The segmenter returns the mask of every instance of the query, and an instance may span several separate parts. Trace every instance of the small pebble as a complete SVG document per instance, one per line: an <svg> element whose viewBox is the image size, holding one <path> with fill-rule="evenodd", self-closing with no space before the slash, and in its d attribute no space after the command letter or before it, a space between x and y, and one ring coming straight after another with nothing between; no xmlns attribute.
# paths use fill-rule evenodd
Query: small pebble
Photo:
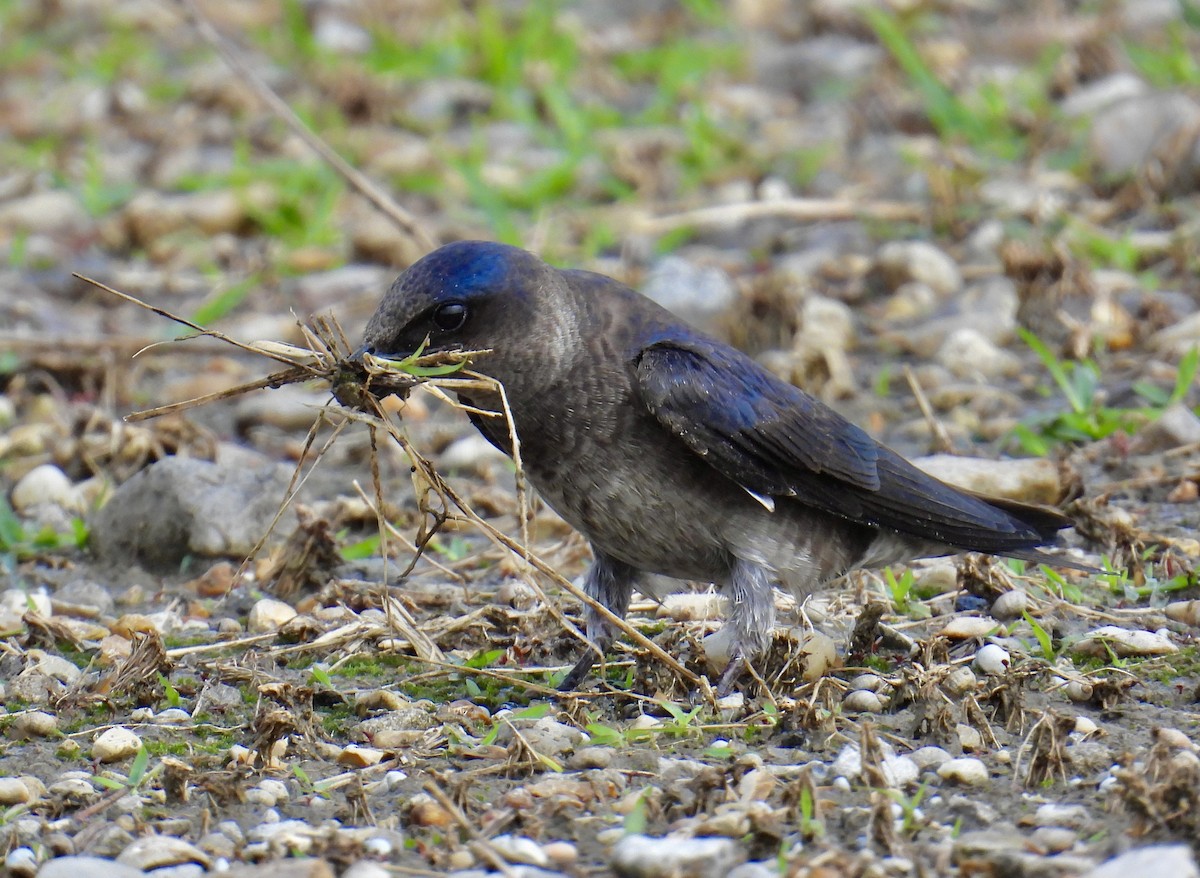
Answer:
<svg viewBox="0 0 1200 878"><path fill-rule="evenodd" d="M1021 617L1026 612L1028 605L1028 598L1026 592L1020 589L1012 589L1001 594L993 603L991 609L991 615L996 619L1002 621L1010 621Z"/></svg>
<svg viewBox="0 0 1200 878"><path fill-rule="evenodd" d="M1172 620L1196 627L1200 627L1200 600L1170 602L1164 609L1165 615Z"/></svg>
<svg viewBox="0 0 1200 878"><path fill-rule="evenodd" d="M135 755L142 746L142 742L139 736L132 731L123 727L116 727L105 730L93 741L91 752L93 758L102 763L116 762Z"/></svg>
<svg viewBox="0 0 1200 878"><path fill-rule="evenodd" d="M15 878L27 878L36 874L38 867L37 857L33 850L27 847L17 847L10 851L5 858L6 874Z"/></svg>
<svg viewBox="0 0 1200 878"><path fill-rule="evenodd" d="M1154 730L1153 734L1157 742L1175 749L1195 752L1199 749L1196 743L1185 733L1177 729L1166 727L1159 727Z"/></svg>
<svg viewBox="0 0 1200 878"><path fill-rule="evenodd" d="M380 864L366 860L362 860L352 865L341 874L341 878L391 878L393 873Z"/></svg>
<svg viewBox="0 0 1200 878"><path fill-rule="evenodd" d="M1167 655L1177 653L1179 648L1165 634L1141 630L1133 630L1110 625L1093 630L1075 645L1075 650L1080 654L1098 657L1107 657L1111 652L1122 658L1129 657Z"/></svg>
<svg viewBox="0 0 1200 878"><path fill-rule="evenodd" d="M971 668L964 666L957 666L947 676L944 684L947 691L954 695L962 695L975 690L978 686L978 680Z"/></svg>
<svg viewBox="0 0 1200 878"><path fill-rule="evenodd" d="M44 464L31 470L22 477L13 488L11 494L11 504L17 512L26 513L38 506L48 504L70 512L80 512L81 508L78 496L71 481L61 469L51 464Z"/></svg>
<svg viewBox="0 0 1200 878"><path fill-rule="evenodd" d="M936 768L952 758L946 750L935 746L926 746L918 749L908 756L922 770L930 768Z"/></svg>
<svg viewBox="0 0 1200 878"><path fill-rule="evenodd" d="M490 841L490 845L508 862L535 866L541 868L549 867L551 860L540 844L526 837L503 834L493 837Z"/></svg>
<svg viewBox="0 0 1200 878"><path fill-rule="evenodd" d="M1038 848L1048 854L1057 854L1072 849L1078 841L1078 835L1070 829L1055 827L1040 827L1031 834L1031 841Z"/></svg>
<svg viewBox="0 0 1200 878"><path fill-rule="evenodd" d="M252 633L267 633L276 631L288 621L297 616L297 610L289 604L273 599L261 599L254 604L249 613L247 623L247 629Z"/></svg>
<svg viewBox="0 0 1200 878"><path fill-rule="evenodd" d="M1007 650L995 644L985 644L976 654L973 661L974 668L986 676L1001 676L1009 670L1011 658Z"/></svg>
<svg viewBox="0 0 1200 878"><path fill-rule="evenodd" d="M851 680L849 685L851 690L864 690L872 692L879 692L884 683L882 678L875 674L869 673L865 673L857 676Z"/></svg>
<svg viewBox="0 0 1200 878"><path fill-rule="evenodd" d="M1099 729L1098 725L1088 717L1082 716L1077 716L1074 728L1074 732L1084 737L1089 737L1098 733Z"/></svg>
<svg viewBox="0 0 1200 878"><path fill-rule="evenodd" d="M875 692L868 690L855 690L848 693L843 700L843 708L850 712L881 712L884 706L883 700Z"/></svg>
<svg viewBox="0 0 1200 878"><path fill-rule="evenodd" d="M983 741L981 733L975 728L969 725L960 723L955 726L955 730L961 746L965 751L979 751L983 749Z"/></svg>
<svg viewBox="0 0 1200 878"><path fill-rule="evenodd" d="M989 773L987 767L981 760L969 757L961 757L948 760L937 768L937 774L945 780L967 786L978 786L986 784L989 779Z"/></svg>
<svg viewBox="0 0 1200 878"><path fill-rule="evenodd" d="M959 616L946 623L939 632L942 636L952 640L965 640L985 637L995 632L998 627L995 620L977 616Z"/></svg>
<svg viewBox="0 0 1200 878"><path fill-rule="evenodd" d="M33 801L36 797L36 792L24 778L6 777L0 779L0 805L8 806L28 803Z"/></svg>
<svg viewBox="0 0 1200 878"><path fill-rule="evenodd" d="M1200 869L1188 844L1155 844L1132 849L1100 864L1080 878L1141 878L1145 876L1162 876L1166 878L1200 878Z"/></svg>
<svg viewBox="0 0 1200 878"><path fill-rule="evenodd" d="M908 282L921 282L938 294L942 296L957 292L962 286L962 277L957 265L952 258L932 244L924 241L892 241L880 248L877 257L877 267L887 282L895 289Z"/></svg>
<svg viewBox="0 0 1200 878"><path fill-rule="evenodd" d="M188 863L195 863L207 867L211 861L207 854L194 845L180 838L164 835L149 835L137 838L121 852L117 858L117 862L146 871Z"/></svg>
<svg viewBox="0 0 1200 878"><path fill-rule="evenodd" d="M622 837L613 847L610 866L619 878L667 878L671 876L687 876L691 878L726 878L733 866L741 860L740 843L729 838L672 836L657 838L634 834Z"/></svg>
<svg viewBox="0 0 1200 878"><path fill-rule="evenodd" d="M1039 827L1047 827L1068 828L1074 830L1081 830L1089 823L1089 812L1085 806L1072 804L1046 803L1038 807L1034 815L1034 824Z"/></svg>
<svg viewBox="0 0 1200 878"><path fill-rule="evenodd" d="M12 728L20 735L24 737L45 737L53 734L58 729L58 721L56 715L42 711L31 711L15 718Z"/></svg>

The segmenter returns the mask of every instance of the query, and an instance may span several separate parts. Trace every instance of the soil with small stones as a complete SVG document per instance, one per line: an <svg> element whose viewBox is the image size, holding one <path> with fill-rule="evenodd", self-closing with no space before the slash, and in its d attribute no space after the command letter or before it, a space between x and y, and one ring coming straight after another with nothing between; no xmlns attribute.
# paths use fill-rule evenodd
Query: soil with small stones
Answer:
<svg viewBox="0 0 1200 878"><path fill-rule="evenodd" d="M617 276L750 352L907 455L1049 458L1009 487L1020 498L1062 504L1078 525L1064 540L1075 562L1112 565L1113 574L1051 573L975 556L857 574L798 609L785 595L775 645L742 693L716 703L694 679L712 676L703 641L721 622L710 595L636 601L629 622L684 666L683 675L626 638L580 693L554 694L554 679L579 656L579 607L558 582L501 545L522 535L512 464L490 452L460 411L420 390L385 407L470 513L414 473L398 441L339 410L320 381L261 390L141 422L123 415L254 381L279 366L210 337L171 343L181 328L73 278L81 273L239 339L306 344L298 323L332 312L352 344L395 273L423 253L420 237L376 213L263 104L243 73L222 62L180 5L16 2L0 8L0 248L0 481L9 505L0 507L0 835L14 876L63 855L114 857L141 871L193 862L188 875L238 862L319 875L374 863L417 874L538 867L547 874L723 875L737 861L747 875L1076 875L1131 846L1200 839L1200 604L1195 571L1200 523L1200 393L1187 364L1200 335L1196 258L1197 105L1154 58L1196 57L1198 32L1174 4L1117 4L1089 13L1068 4L939 4L873 19L836 3L550 4L525 13L509 5L254 3L202 4L239 58L415 217L428 240L511 237L554 261ZM169 455L304 470L294 518L250 561L187 551L165 572L71 546L119 484ZM586 543L534 499L529 544L544 565L571 580L587 566ZM917 88L885 48L897 23L947 90ZM686 867L671 859L704 837L728 846ZM623 839L640 834L673 842L639 861ZM379 541L378 499L395 530Z"/></svg>

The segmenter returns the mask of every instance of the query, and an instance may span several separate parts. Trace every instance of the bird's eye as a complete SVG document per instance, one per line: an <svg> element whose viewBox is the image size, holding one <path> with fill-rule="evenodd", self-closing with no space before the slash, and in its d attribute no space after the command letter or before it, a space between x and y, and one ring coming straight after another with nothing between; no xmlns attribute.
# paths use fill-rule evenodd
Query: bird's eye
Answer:
<svg viewBox="0 0 1200 878"><path fill-rule="evenodd" d="M466 321L468 313L467 305L459 302L450 302L440 306L433 312L433 321L439 329L448 332L456 331L462 327Z"/></svg>

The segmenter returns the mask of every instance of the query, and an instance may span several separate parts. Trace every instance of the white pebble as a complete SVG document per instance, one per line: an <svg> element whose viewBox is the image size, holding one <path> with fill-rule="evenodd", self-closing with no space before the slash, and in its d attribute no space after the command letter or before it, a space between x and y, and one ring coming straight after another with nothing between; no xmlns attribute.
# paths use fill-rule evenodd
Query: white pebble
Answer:
<svg viewBox="0 0 1200 878"><path fill-rule="evenodd" d="M34 792L23 778L10 777L0 778L0 805L8 806L27 803L35 799Z"/></svg>
<svg viewBox="0 0 1200 878"><path fill-rule="evenodd" d="M1074 732L1086 737L1090 737L1099 731L1099 727L1094 721L1087 717L1083 716L1077 716L1074 728Z"/></svg>
<svg viewBox="0 0 1200 878"><path fill-rule="evenodd" d="M883 759L881 767L884 778L890 788L904 788L916 783L920 773L920 769L917 763L909 756L891 756Z"/></svg>
<svg viewBox="0 0 1200 878"><path fill-rule="evenodd" d="M1006 650L995 644L986 644L975 655L973 665L979 672L987 676L999 676L1004 674L1009 670L1011 660L1010 655Z"/></svg>
<svg viewBox="0 0 1200 878"><path fill-rule="evenodd" d="M525 864L541 868L545 868L551 865L550 858L538 843L526 837L507 835L494 836L489 843L506 860L511 863Z"/></svg>
<svg viewBox="0 0 1200 878"><path fill-rule="evenodd" d="M373 856L383 858L390 856L394 849L392 844L387 838L375 836L368 839L363 843L363 849L366 854Z"/></svg>
<svg viewBox="0 0 1200 878"><path fill-rule="evenodd" d="M969 667L959 666L948 674L945 681L945 687L952 695L962 695L975 690L978 685L978 680L975 674Z"/></svg>
<svg viewBox="0 0 1200 878"><path fill-rule="evenodd" d="M138 752L142 745L141 740L137 734L130 730L123 727L115 727L106 730L98 736L93 742L91 751L93 758L102 763L108 763L118 761L132 756Z"/></svg>
<svg viewBox="0 0 1200 878"><path fill-rule="evenodd" d="M956 733L959 739L960 744L963 749L969 751L979 751L983 749L983 741L981 733L975 728L969 725L960 723L956 725Z"/></svg>
<svg viewBox="0 0 1200 878"><path fill-rule="evenodd" d="M17 878L36 875L38 864L36 855L33 850L27 847L17 847L10 851L5 858L4 864L6 869L6 873Z"/></svg>
<svg viewBox="0 0 1200 878"><path fill-rule="evenodd" d="M880 712L884 706L882 699L875 692L868 690L855 690L848 693L843 700L843 708L850 712Z"/></svg>
<svg viewBox="0 0 1200 878"><path fill-rule="evenodd" d="M248 630L252 633L267 633L276 631L284 624L296 616L297 612L291 605L274 599L261 599L254 604L250 611L247 624Z"/></svg>
<svg viewBox="0 0 1200 878"><path fill-rule="evenodd" d="M1178 647L1166 636L1157 632L1124 629L1118 626L1104 626L1091 632L1076 645L1076 650L1082 654L1106 658L1111 652L1120 657L1150 656L1172 654L1178 652Z"/></svg>
<svg viewBox="0 0 1200 878"><path fill-rule="evenodd" d="M19 512L26 512L42 505L53 505L70 512L80 512L79 499L72 482L60 468L50 464L43 464L31 470L22 477L13 488L11 496L12 507Z"/></svg>
<svg viewBox="0 0 1200 878"><path fill-rule="evenodd" d="M950 620L938 633L951 640L962 640L985 637L996 632L998 627L995 620L977 616L961 616Z"/></svg>
<svg viewBox="0 0 1200 878"><path fill-rule="evenodd" d="M962 757L949 760L938 767L937 772L940 777L946 780L966 786L979 786L987 783L989 779L989 774L986 766L981 760L969 757Z"/></svg>
<svg viewBox="0 0 1200 878"><path fill-rule="evenodd" d="M936 768L952 758L946 750L935 746L924 746L910 754L910 759L922 770L929 768Z"/></svg>
<svg viewBox="0 0 1200 878"><path fill-rule="evenodd" d="M857 676L850 681L850 690L866 690L872 692L879 692L884 682L878 675L870 673L865 673Z"/></svg>
<svg viewBox="0 0 1200 878"><path fill-rule="evenodd" d="M1025 591L1020 589L1015 589L1002 593L993 603L991 609L991 615L998 620L1007 621L1019 618L1026 612L1028 605L1028 597Z"/></svg>

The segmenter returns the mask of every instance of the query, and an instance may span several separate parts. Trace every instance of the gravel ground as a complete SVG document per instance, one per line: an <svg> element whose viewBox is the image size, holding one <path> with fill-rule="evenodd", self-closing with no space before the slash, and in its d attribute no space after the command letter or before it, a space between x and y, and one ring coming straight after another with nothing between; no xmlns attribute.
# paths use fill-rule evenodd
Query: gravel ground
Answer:
<svg viewBox="0 0 1200 878"><path fill-rule="evenodd" d="M0 836L12 876L375 875L864 876L1195 876L1200 824L1200 593L1200 419L1197 415L1200 22L1190 4L772 2L454 4L432 0L199 3L8 0L0 15L0 487ZM584 542L534 499L528 531L534 564L508 548L523 536L514 474L452 406L421 390L387 404L392 433L332 404L328 380L260 380L284 366L229 341L310 344L303 327L330 313L352 343L395 273L433 246L467 236L521 243L555 263L606 271L745 349L934 472L975 489L1064 507L1078 524L1063 540L1066 558L1111 570L1103 576L965 556L858 574L799 608L781 594L782 623L758 681L718 703L701 682L722 612L702 587L661 604L636 600L630 624L682 668L628 639L584 691L560 697L552 686L582 647L564 623L579 620L569 582L588 562ZM273 91L382 194L345 177L266 101ZM254 382L261 388L137 421L124 416ZM88 283L78 273L215 332L202 336Z"/></svg>

